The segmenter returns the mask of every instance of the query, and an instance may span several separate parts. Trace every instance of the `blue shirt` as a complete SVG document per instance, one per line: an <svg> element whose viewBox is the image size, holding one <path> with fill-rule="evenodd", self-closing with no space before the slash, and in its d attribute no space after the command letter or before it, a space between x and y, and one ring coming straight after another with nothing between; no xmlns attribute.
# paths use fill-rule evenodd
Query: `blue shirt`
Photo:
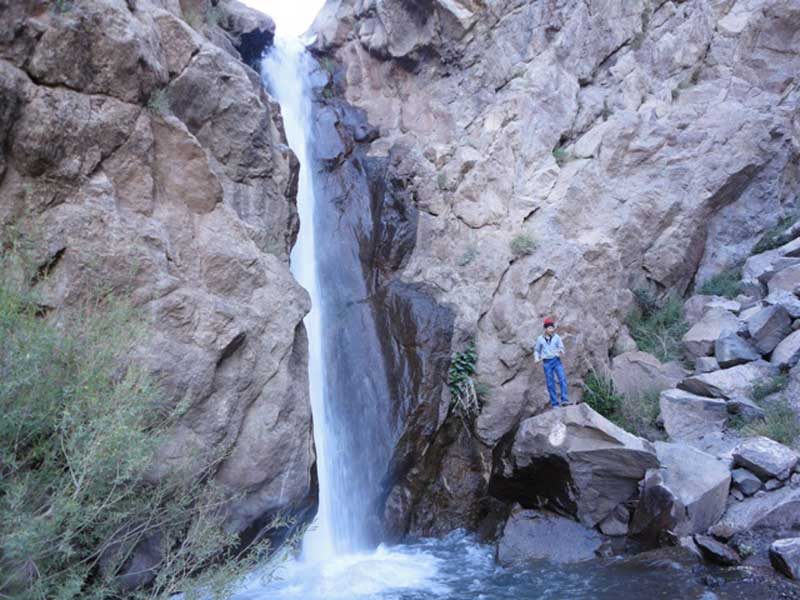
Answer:
<svg viewBox="0 0 800 600"><path fill-rule="evenodd" d="M554 334L549 339L544 335L540 335L537 339L534 351L535 360L544 359L549 359L557 357L565 352L563 342L558 334Z"/></svg>

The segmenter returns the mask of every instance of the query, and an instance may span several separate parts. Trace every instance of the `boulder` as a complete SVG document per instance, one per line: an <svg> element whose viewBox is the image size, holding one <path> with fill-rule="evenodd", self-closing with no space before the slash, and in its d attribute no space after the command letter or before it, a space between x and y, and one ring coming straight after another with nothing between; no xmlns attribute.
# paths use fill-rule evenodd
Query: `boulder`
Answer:
<svg viewBox="0 0 800 600"><path fill-rule="evenodd" d="M800 579L800 538L787 538L776 540L770 545L769 552L770 561L775 569L781 573L792 579Z"/></svg>
<svg viewBox="0 0 800 600"><path fill-rule="evenodd" d="M746 496L750 496L762 488L762 483L760 479L750 471L744 468L736 468L731 472L732 484L735 488L739 490Z"/></svg>
<svg viewBox="0 0 800 600"><path fill-rule="evenodd" d="M695 358L695 374L700 374L709 372L719 370L720 367L715 357L709 356L703 356Z"/></svg>
<svg viewBox="0 0 800 600"><path fill-rule="evenodd" d="M650 392L658 392L673 387L687 375L681 366L674 363L663 364L654 356L645 352L636 351L624 353L612 359L611 376L615 389L626 396L635 396Z"/></svg>
<svg viewBox="0 0 800 600"><path fill-rule="evenodd" d="M524 564L536 560L547 560L557 563L574 563L592 559L596 557L595 553L601 546L603 539L597 532L573 520L544 511L534 510L525 510L517 507L512 513L505 525L497 547L497 561L504 566Z"/></svg>
<svg viewBox="0 0 800 600"><path fill-rule="evenodd" d="M736 465L747 468L763 480L774 478L783 480L787 479L797 464L800 457L797 452L781 444L763 436L745 439L734 451L734 460Z"/></svg>
<svg viewBox="0 0 800 600"><path fill-rule="evenodd" d="M705 558L710 561L725 566L734 566L740 564L742 560L740 556L734 549L710 536L704 535L695 535L694 540Z"/></svg>
<svg viewBox="0 0 800 600"><path fill-rule="evenodd" d="M796 319L800 317L800 299L795 294L782 289L777 289L769 293L768 296L763 301L768 305L779 305L783 307L792 319Z"/></svg>
<svg viewBox="0 0 800 600"><path fill-rule="evenodd" d="M693 358L710 355L714 348L714 344L717 339L728 334L735 334L740 328L739 319L731 312L723 309L715 308L707 311L700 320L689 329L682 339L688 355Z"/></svg>
<svg viewBox="0 0 800 600"><path fill-rule="evenodd" d="M624 505L618 505L604 520L599 523L598 527L603 534L610 536L622 536L627 534L629 529L630 516L630 512Z"/></svg>
<svg viewBox="0 0 800 600"><path fill-rule="evenodd" d="M746 499L742 502L730 505L721 520L709 529L709 533L722 539L729 539L735 535L745 531L778 528L784 530L789 530L800 527L800 488L786 486L778 490L768 493L762 492Z"/></svg>
<svg viewBox="0 0 800 600"><path fill-rule="evenodd" d="M764 417L765 413L764 409L759 406L751 399L745 396L738 396L730 399L727 403L727 410L730 415L734 415L747 422L753 421Z"/></svg>
<svg viewBox="0 0 800 600"><path fill-rule="evenodd" d="M679 388L699 395L727 399L739 396L748 396L754 383L762 379L778 375L778 369L765 361L757 361L709 373L691 376L679 384Z"/></svg>
<svg viewBox="0 0 800 600"><path fill-rule="evenodd" d="M670 438L674 440L687 440L700 438L712 431L722 431L729 416L725 400L700 396L678 389L672 389L662 392L659 399L660 413L664 428Z"/></svg>
<svg viewBox="0 0 800 600"><path fill-rule="evenodd" d="M656 442L656 450L661 466L647 472L639 500L630 525L630 533L651 543L656 543L662 532L669 531L678 536L684 536L704 531L717 522L724 512L730 487L731 475L727 466L716 458L684 444Z"/></svg>
<svg viewBox="0 0 800 600"><path fill-rule="evenodd" d="M635 340L631 336L627 326L623 325L617 335L612 348L612 352L613 356L616 356L631 352L638 350L638 347Z"/></svg>
<svg viewBox="0 0 800 600"><path fill-rule="evenodd" d="M748 342L736 334L731 333L718 338L715 342L714 347L714 351L717 362L721 368L727 368L761 359L761 354Z"/></svg>
<svg viewBox="0 0 800 600"><path fill-rule="evenodd" d="M593 527L603 520L620 504L637 495L639 482L648 469L659 466L654 447L650 442L632 435L610 422L585 404L549 411L527 419L521 423L510 447L504 454L490 482L490 493L504 500L516 502L527 508L547 506L559 512L574 515L584 524Z"/></svg>
<svg viewBox="0 0 800 600"><path fill-rule="evenodd" d="M780 488L784 486L784 481L774 478L775 479L770 479L765 482L764 487L765 491L773 491Z"/></svg>
<svg viewBox="0 0 800 600"><path fill-rule="evenodd" d="M754 345L762 354L768 354L792 331L790 314L780 305L772 305L764 308L748 318L746 324Z"/></svg>
<svg viewBox="0 0 800 600"><path fill-rule="evenodd" d="M800 330L796 330L781 341L773 351L770 360L773 365L779 368L791 368L795 366L800 358Z"/></svg>
<svg viewBox="0 0 800 600"><path fill-rule="evenodd" d="M769 280L767 284L768 288L770 294L780 290L794 294L800 291L800 264L793 264L776 272Z"/></svg>

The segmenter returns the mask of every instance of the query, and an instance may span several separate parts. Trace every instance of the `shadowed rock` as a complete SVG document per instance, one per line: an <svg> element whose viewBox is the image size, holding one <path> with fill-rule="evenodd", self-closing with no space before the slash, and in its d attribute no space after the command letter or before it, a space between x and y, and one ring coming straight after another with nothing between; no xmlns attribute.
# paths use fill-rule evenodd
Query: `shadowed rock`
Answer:
<svg viewBox="0 0 800 600"><path fill-rule="evenodd" d="M770 560L774 568L791 579L800 579L800 538L787 538L777 540L772 543L769 549L769 554Z"/></svg>

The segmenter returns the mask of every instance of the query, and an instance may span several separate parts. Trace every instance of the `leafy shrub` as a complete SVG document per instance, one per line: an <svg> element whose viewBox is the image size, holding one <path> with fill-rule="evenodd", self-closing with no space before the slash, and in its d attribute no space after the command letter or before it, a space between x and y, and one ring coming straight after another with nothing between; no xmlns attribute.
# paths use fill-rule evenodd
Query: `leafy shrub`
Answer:
<svg viewBox="0 0 800 600"><path fill-rule="evenodd" d="M43 318L36 297L26 287L35 269L16 243L6 242L0 260L0 430L0 597L42 600L47 599L166 598L175 593L197 590L224 596L235 578L264 556L266 545L260 546L246 560L221 563L234 556L239 540L224 528L223 509L232 497L209 480L214 465L192 475L166 474L157 481L145 478L157 449L181 412L160 406L158 388L146 373L125 362L126 358L145 330L135 311L125 303L108 296L89 301L61 317L57 324ZM150 573L153 580L147 589L125 593L117 585L135 548L147 543L159 558Z"/></svg>
<svg viewBox="0 0 800 600"><path fill-rule="evenodd" d="M800 437L800 424L796 413L786 400L781 398L767 403L763 406L765 413L764 419L745 425L741 430L747 435L759 435L767 437L785 445L794 446Z"/></svg>
<svg viewBox="0 0 800 600"><path fill-rule="evenodd" d="M464 350L453 355L448 373L448 383L454 405L464 419L473 419L480 412L480 400L487 392L486 388L476 383L475 376L478 361L474 340L470 340Z"/></svg>
<svg viewBox="0 0 800 600"><path fill-rule="evenodd" d="M788 375L778 375L776 376L763 379L754 383L751 388L751 396L754 401L760 402L766 398L766 397L784 390L788 384Z"/></svg>
<svg viewBox="0 0 800 600"><path fill-rule="evenodd" d="M565 148L561 147L557 147L553 149L552 154L558 166L562 166L572 157L569 153Z"/></svg>
<svg viewBox="0 0 800 600"><path fill-rule="evenodd" d="M649 391L634 395L624 395L615 390L613 383L610 378L603 377L592 371L586 377L584 381L584 401L600 414L619 426L635 435L651 440L663 438L663 434L659 430L657 426L657 419L660 411L659 402L659 393L655 391Z"/></svg>
<svg viewBox="0 0 800 600"><path fill-rule="evenodd" d="M700 294L722 296L731 300L741 293L741 268L732 268L721 272L705 281L698 290Z"/></svg>
<svg viewBox="0 0 800 600"><path fill-rule="evenodd" d="M639 350L650 353L663 361L675 360L681 358L683 350L682 339L688 328L683 316L682 302L678 298L670 296L661 306L647 304L636 308L629 316L627 322L631 337L636 341Z"/></svg>
<svg viewBox="0 0 800 600"><path fill-rule="evenodd" d="M762 236L753 248L751 254L757 254L777 248L791 241L791 237L787 233L789 229L799 219L797 214L787 215L774 226L768 229Z"/></svg>
<svg viewBox="0 0 800 600"><path fill-rule="evenodd" d="M510 249L515 257L519 257L532 254L537 246L536 240L527 234L519 234L514 236L510 242Z"/></svg>

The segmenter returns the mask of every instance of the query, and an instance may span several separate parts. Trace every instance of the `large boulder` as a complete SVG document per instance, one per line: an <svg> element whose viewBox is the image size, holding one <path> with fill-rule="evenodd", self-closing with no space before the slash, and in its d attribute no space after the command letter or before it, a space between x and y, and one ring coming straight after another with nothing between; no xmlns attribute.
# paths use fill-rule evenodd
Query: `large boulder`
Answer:
<svg viewBox="0 0 800 600"><path fill-rule="evenodd" d="M695 542L700 549L704 558L710 561L723 566L734 566L740 564L742 559L738 552L726 544L710 536L697 534L693 538Z"/></svg>
<svg viewBox="0 0 800 600"><path fill-rule="evenodd" d="M779 305L772 305L764 308L747 319L747 328L755 347L763 354L769 354L791 331L791 319L786 309Z"/></svg>
<svg viewBox="0 0 800 600"><path fill-rule="evenodd" d="M800 359L800 330L793 332L781 341L773 351L769 361L775 366L782 369L786 368L790 369L796 365Z"/></svg>
<svg viewBox="0 0 800 600"><path fill-rule="evenodd" d="M800 527L800 488L787 486L780 489L761 495L755 495L744 500L730 505L720 521L709 529L711 534L722 539L729 539L739 533L752 530L771 529L791 530Z"/></svg>
<svg viewBox="0 0 800 600"><path fill-rule="evenodd" d="M714 346L714 352L716 360L721 368L727 368L761 359L761 353L749 343L737 334L729 334L721 337L716 340Z"/></svg>
<svg viewBox="0 0 800 600"><path fill-rule="evenodd" d="M659 399L660 413L664 428L671 440L697 440L712 432L723 430L728 418L728 411L727 404L724 400L700 396L678 389L673 389L662 392Z"/></svg>
<svg viewBox="0 0 800 600"><path fill-rule="evenodd" d="M792 579L800 579L800 538L795 537L776 540L770 545L769 552L770 561L775 569Z"/></svg>
<svg viewBox="0 0 800 600"><path fill-rule="evenodd" d="M746 468L764 480L775 478L784 480L788 478L800 458L797 452L781 444L763 436L745 439L733 452L735 464Z"/></svg>
<svg viewBox="0 0 800 600"><path fill-rule="evenodd" d="M792 319L800 318L800 298L795 294L782 289L777 289L773 291L764 299L764 303L768 305L779 305L783 307ZM800 258L796 260L800 263Z"/></svg>
<svg viewBox="0 0 800 600"><path fill-rule="evenodd" d="M617 391L627 396L634 397L647 393L658 392L673 387L687 375L686 371L677 363L670 363L664 364L651 354L639 351L624 353L612 359L611 378Z"/></svg>
<svg viewBox="0 0 800 600"><path fill-rule="evenodd" d="M523 421L514 437L513 442L498 465L490 484L490 492L500 498L517 502L527 508L546 506L560 513L574 515L585 525L594 526L604 519L620 504L637 495L639 482L648 470L659 465L653 444L624 431L584 404L546 412Z"/></svg>
<svg viewBox="0 0 800 600"><path fill-rule="evenodd" d="M721 337L739 332L740 326L739 320L734 314L727 310L719 308L707 310L702 318L689 329L682 339L684 345L689 356L694 358L709 355L713 352L716 340Z"/></svg>
<svg viewBox="0 0 800 600"><path fill-rule="evenodd" d="M512 513L505 525L497 547L497 561L504 566L524 564L534 560L547 560L557 563L574 563L596 558L596 553L604 540L597 532L573 520L555 514L537 510L525 510L517 507Z"/></svg>
<svg viewBox="0 0 800 600"><path fill-rule="evenodd" d="M703 396L727 399L749 395L754 383L764 379L778 374L778 369L766 361L757 361L713 372L690 376L679 384L679 388Z"/></svg>
<svg viewBox="0 0 800 600"><path fill-rule="evenodd" d="M800 289L800 264L794 264L778 271L769 281L767 285L770 294L780 291L784 291L795 295Z"/></svg>
<svg viewBox="0 0 800 600"><path fill-rule="evenodd" d="M660 464L659 468L649 470L644 480L640 497L630 525L630 532L636 536L653 543L657 542L659 535L666 531L682 536L703 532L719 520L725 510L730 486L731 476L727 465L714 457L684 444L656 442L656 451Z"/></svg>

